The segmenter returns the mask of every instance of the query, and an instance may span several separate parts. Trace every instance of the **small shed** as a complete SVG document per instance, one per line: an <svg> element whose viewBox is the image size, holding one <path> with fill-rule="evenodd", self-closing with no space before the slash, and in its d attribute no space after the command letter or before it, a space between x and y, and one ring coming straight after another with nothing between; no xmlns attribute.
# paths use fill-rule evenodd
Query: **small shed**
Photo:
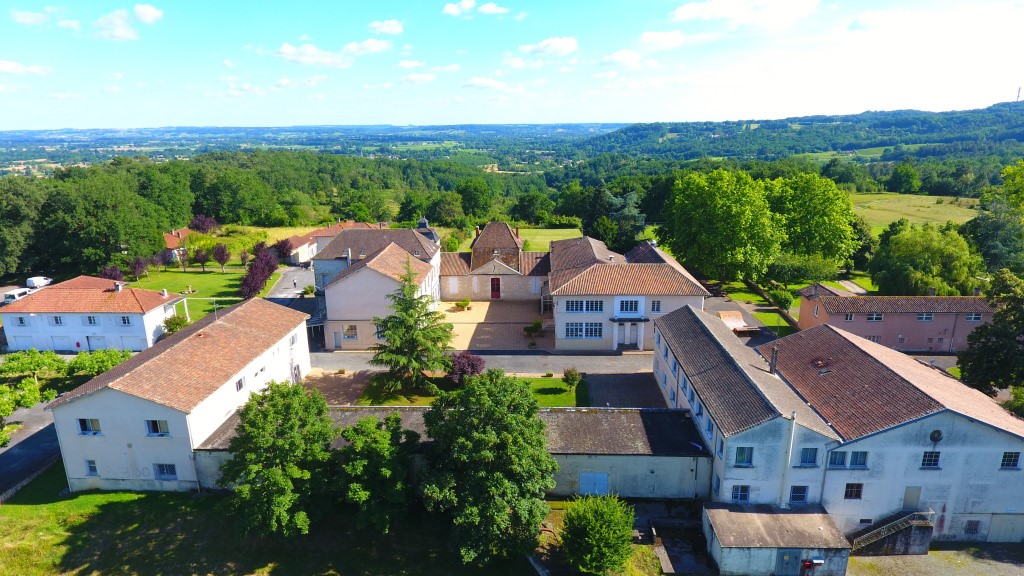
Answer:
<svg viewBox="0 0 1024 576"><path fill-rule="evenodd" d="M717 564L721 575L770 576L845 576L851 545L822 507L810 507L781 509L765 505L745 505L721 503L706 503L703 513L703 526L709 552Z"/></svg>

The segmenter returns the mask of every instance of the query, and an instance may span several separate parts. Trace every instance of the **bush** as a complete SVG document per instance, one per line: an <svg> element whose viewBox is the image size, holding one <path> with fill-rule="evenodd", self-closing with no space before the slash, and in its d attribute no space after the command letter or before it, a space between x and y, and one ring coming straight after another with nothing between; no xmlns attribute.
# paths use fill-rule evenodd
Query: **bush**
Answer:
<svg viewBox="0 0 1024 576"><path fill-rule="evenodd" d="M767 292L769 299L780 309L788 311L794 302L794 297L792 293L787 290L779 289L774 289Z"/></svg>
<svg viewBox="0 0 1024 576"><path fill-rule="evenodd" d="M782 283L787 286L792 283L799 281L815 282L834 278L838 273L837 264L817 254L809 255L801 255L784 253L779 256L768 266L767 277Z"/></svg>
<svg viewBox="0 0 1024 576"><path fill-rule="evenodd" d="M564 370L562 378L562 382L565 383L569 390L572 391L582 382L583 378L582 374L574 367L571 367Z"/></svg>
<svg viewBox="0 0 1024 576"><path fill-rule="evenodd" d="M310 285L306 285L303 290L303 293L307 295L314 295L316 291L315 285L311 284Z"/></svg>
<svg viewBox="0 0 1024 576"><path fill-rule="evenodd" d="M609 570L617 572L621 571L631 552L632 528L634 520L634 512L631 506L613 496L585 496L570 504L565 511L564 524L561 535L562 544L561 548L567 562L580 572L588 574L606 574Z"/></svg>
<svg viewBox="0 0 1024 576"><path fill-rule="evenodd" d="M569 229L577 229L582 228L582 219L576 216L554 215L549 215L544 222L544 226L548 228Z"/></svg>
<svg viewBox="0 0 1024 576"><path fill-rule="evenodd" d="M206 234L209 233L218 228L218 222L211 216L197 214L191 220L188 227L190 230Z"/></svg>
<svg viewBox="0 0 1024 576"><path fill-rule="evenodd" d="M469 298L465 298L465 299L460 300L455 303L456 307L460 309L466 309L470 306L470 302L471 302Z"/></svg>
<svg viewBox="0 0 1024 576"><path fill-rule="evenodd" d="M102 268L98 277L119 282L123 282L124 278L123 273L119 266L115 265L110 265Z"/></svg>
<svg viewBox="0 0 1024 576"><path fill-rule="evenodd" d="M1010 390L1012 399L1003 404L1005 408L1018 416L1024 418L1024 386L1011 386Z"/></svg>
<svg viewBox="0 0 1024 576"><path fill-rule="evenodd" d="M524 333L530 336L534 336L539 335L543 328L542 323L540 319L536 319L529 325L523 328Z"/></svg>
<svg viewBox="0 0 1024 576"><path fill-rule="evenodd" d="M473 354L468 351L464 351L459 353L451 355L451 368L448 373L448 377L456 384L460 384L464 378L478 375L484 372L486 365L485 361L482 357Z"/></svg>
<svg viewBox="0 0 1024 576"><path fill-rule="evenodd" d="M444 238L442 242L442 250L445 252L457 252L461 243L459 239L453 236L449 235Z"/></svg>
<svg viewBox="0 0 1024 576"><path fill-rule="evenodd" d="M176 315L167 318L163 324L166 334L173 334L186 327L190 324L189 320L184 316Z"/></svg>
<svg viewBox="0 0 1024 576"><path fill-rule="evenodd" d="M80 352L68 362L68 374L82 375L94 377L107 371L130 358L132 353L127 350L104 349L91 352L85 351Z"/></svg>

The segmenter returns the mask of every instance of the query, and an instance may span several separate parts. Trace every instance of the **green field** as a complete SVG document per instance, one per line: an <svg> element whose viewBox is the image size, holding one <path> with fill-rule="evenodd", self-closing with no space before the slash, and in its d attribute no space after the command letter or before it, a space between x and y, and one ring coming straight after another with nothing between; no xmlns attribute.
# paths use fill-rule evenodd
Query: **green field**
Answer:
<svg viewBox="0 0 1024 576"><path fill-rule="evenodd" d="M912 223L922 223L929 222L941 224L950 221L960 224L975 217L977 213L976 207L978 203L978 199L961 199L959 204L954 204L954 198L918 195L910 195L890 193L852 193L851 197L856 215L864 217L876 235L890 223L901 218L906 218Z"/></svg>
<svg viewBox="0 0 1024 576"><path fill-rule="evenodd" d="M582 385L578 386L574 392L570 392L562 381L560 376L553 377L527 378L519 378L527 383L541 408L554 407L572 407L588 405L588 396L586 386ZM373 406L429 406L437 398L422 392L413 392L409 394L389 394L381 392L374 384L370 384L357 401L356 405ZM446 378L439 377L433 379L434 384L442 390L451 391L457 387Z"/></svg>
<svg viewBox="0 0 1024 576"><path fill-rule="evenodd" d="M830 151L800 154L794 155L796 157L808 158L819 162L824 163L834 158L843 158L848 159L859 158L876 160L880 158L885 150L892 147L873 147L847 151ZM906 150L913 150L929 144L906 144L901 147Z"/></svg>
<svg viewBox="0 0 1024 576"><path fill-rule="evenodd" d="M188 299L189 315L193 322L218 309L232 305L240 301L239 289L243 274L239 268L228 268L223 274L217 265L207 266L207 272L190 270L186 272L176 269L161 270L151 269L149 277L143 276L140 281L129 284L133 287L155 290L167 289L171 294L180 294ZM260 296L264 297L280 277L280 272L274 272ZM194 292L190 294L182 294L189 286ZM179 303L179 314L183 306Z"/></svg>
<svg viewBox="0 0 1024 576"><path fill-rule="evenodd" d="M541 251L545 252L550 250L550 242L558 240L581 237L583 233L578 229L546 229L520 228L520 235L524 241L530 244L526 247L531 251ZM473 239L472 237L463 241L458 248L460 252L470 252Z"/></svg>
<svg viewBox="0 0 1024 576"><path fill-rule="evenodd" d="M68 574L247 574L268 575L309 574L441 576L451 574L527 575L532 573L523 558L481 570L464 567L445 546L446 528L420 516L395 526L390 536L380 537L354 527L349 510L325 503L325 518L312 526L310 535L288 540L241 537L226 497L221 494L109 492L88 492L65 496L58 495L67 486L62 463L58 463L0 507L0 525L4 536L0 551L0 575L25 576Z"/></svg>

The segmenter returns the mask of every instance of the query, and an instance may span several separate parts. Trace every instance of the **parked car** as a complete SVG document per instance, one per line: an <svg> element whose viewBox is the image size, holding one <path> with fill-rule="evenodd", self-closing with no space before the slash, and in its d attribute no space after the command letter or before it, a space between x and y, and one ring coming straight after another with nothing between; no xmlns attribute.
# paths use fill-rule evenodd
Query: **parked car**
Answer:
<svg viewBox="0 0 1024 576"><path fill-rule="evenodd" d="M31 277L26 280L26 286L30 288L41 288L50 285L53 281L53 279L48 277L42 276L37 276L35 277Z"/></svg>
<svg viewBox="0 0 1024 576"><path fill-rule="evenodd" d="M6 292L3 296L2 305L7 305L23 298L33 293L34 290L27 288L19 288Z"/></svg>

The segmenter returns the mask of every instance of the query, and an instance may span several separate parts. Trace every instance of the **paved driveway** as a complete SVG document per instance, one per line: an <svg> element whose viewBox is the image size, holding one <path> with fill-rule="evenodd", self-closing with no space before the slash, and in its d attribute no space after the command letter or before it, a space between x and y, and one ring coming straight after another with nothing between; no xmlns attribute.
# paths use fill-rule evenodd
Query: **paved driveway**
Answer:
<svg viewBox="0 0 1024 576"><path fill-rule="evenodd" d="M294 298L308 285L314 284L314 276L312 270L296 266L288 266L279 268L281 275L278 281L272 288L268 294L267 298Z"/></svg>
<svg viewBox="0 0 1024 576"><path fill-rule="evenodd" d="M548 372L560 375L565 368L573 367L589 374L634 374L640 372L651 373L653 361L652 353L637 353L612 356L604 355L555 355L535 352L520 354L503 354L481 353L488 367L499 368L511 373L526 374L543 374ZM380 369L369 364L372 354L368 352L322 352L310 354L312 367L323 369L326 373L344 369L349 372L354 372Z"/></svg>
<svg viewBox="0 0 1024 576"><path fill-rule="evenodd" d="M521 351L532 350L529 346L531 339L524 335L522 329L536 319L544 320L538 311L539 301L520 302L512 301L484 301L472 303L469 310L459 311L452 302L441 302L438 309L446 315L446 321L453 324L453 336L452 347L457 350L488 351ZM554 339L553 330L549 327L542 336L533 339L536 343L536 350L554 350Z"/></svg>

